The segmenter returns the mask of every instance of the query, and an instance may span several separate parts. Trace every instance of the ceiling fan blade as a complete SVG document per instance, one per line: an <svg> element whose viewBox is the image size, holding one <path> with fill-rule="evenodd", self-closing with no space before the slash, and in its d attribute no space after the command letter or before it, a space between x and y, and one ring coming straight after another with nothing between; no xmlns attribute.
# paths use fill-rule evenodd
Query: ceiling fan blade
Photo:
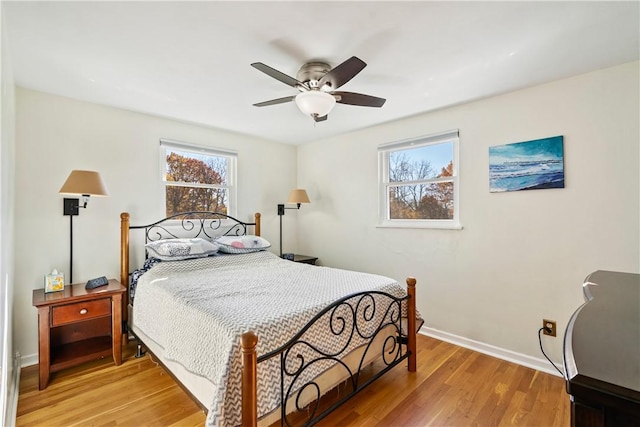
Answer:
<svg viewBox="0 0 640 427"><path fill-rule="evenodd" d="M280 81L290 86L297 88L299 87L304 89L309 90L309 88L305 83L301 82L296 79L281 72L260 62L256 62L251 64L251 66L275 79Z"/></svg>
<svg viewBox="0 0 640 427"><path fill-rule="evenodd" d="M375 107L382 107L386 101L386 99L358 93L344 92L339 91L337 92L331 92L332 95L336 96L336 102L339 103L358 106Z"/></svg>
<svg viewBox="0 0 640 427"><path fill-rule="evenodd" d="M315 122L327 121L328 115L320 116L314 115L313 118Z"/></svg>
<svg viewBox="0 0 640 427"><path fill-rule="evenodd" d="M295 99L295 96L287 96L289 97L285 97L271 100L257 103L252 106L261 107L266 106L275 105L292 101Z"/></svg>
<svg viewBox="0 0 640 427"><path fill-rule="evenodd" d="M354 56L353 56L334 68L322 77L318 82L318 87L322 88L325 84L329 84L332 90L336 89L348 82L364 68L366 67L366 63Z"/></svg>

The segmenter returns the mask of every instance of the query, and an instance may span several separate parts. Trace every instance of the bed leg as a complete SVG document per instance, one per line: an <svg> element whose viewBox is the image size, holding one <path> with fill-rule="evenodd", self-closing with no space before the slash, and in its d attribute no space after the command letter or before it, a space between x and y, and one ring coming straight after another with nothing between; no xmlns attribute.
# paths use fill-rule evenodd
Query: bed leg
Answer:
<svg viewBox="0 0 640 427"><path fill-rule="evenodd" d="M146 353L147 352L142 350L142 343L139 341L138 340L137 348L135 356L135 358L141 358L145 356Z"/></svg>
<svg viewBox="0 0 640 427"><path fill-rule="evenodd" d="M257 426L257 354L256 349L258 338L253 331L243 333L241 338L242 356L242 427L253 427Z"/></svg>
<svg viewBox="0 0 640 427"><path fill-rule="evenodd" d="M416 292L415 288L416 284L416 278L410 277L406 279L407 287L407 292L409 297L408 301L407 316L408 316L407 323L407 345L409 354L408 361L408 372L415 372L417 368L417 342L416 319Z"/></svg>

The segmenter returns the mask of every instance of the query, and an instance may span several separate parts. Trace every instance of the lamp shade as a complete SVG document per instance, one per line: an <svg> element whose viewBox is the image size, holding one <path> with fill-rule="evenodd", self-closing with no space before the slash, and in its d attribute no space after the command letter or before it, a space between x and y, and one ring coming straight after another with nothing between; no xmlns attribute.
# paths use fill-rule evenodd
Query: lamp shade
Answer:
<svg viewBox="0 0 640 427"><path fill-rule="evenodd" d="M298 203L296 204L305 203L310 203L309 197L304 189L293 189L290 193L288 198L287 203Z"/></svg>
<svg viewBox="0 0 640 427"><path fill-rule="evenodd" d="M59 191L59 193L68 194L75 194L95 196L108 196L108 191L99 173L94 171L73 170Z"/></svg>
<svg viewBox="0 0 640 427"><path fill-rule="evenodd" d="M336 103L336 99L331 94L318 90L309 90L298 94L295 98L296 104L303 114L312 116L317 114L318 117L322 117L327 115L332 110Z"/></svg>

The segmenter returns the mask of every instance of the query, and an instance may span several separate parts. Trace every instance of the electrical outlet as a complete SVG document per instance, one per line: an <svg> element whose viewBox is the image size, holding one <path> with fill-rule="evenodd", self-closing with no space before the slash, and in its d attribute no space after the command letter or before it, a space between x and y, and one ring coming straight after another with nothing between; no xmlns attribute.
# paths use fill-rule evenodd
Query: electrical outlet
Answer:
<svg viewBox="0 0 640 427"><path fill-rule="evenodd" d="M556 321L551 320L543 319L543 334L549 336L556 337Z"/></svg>

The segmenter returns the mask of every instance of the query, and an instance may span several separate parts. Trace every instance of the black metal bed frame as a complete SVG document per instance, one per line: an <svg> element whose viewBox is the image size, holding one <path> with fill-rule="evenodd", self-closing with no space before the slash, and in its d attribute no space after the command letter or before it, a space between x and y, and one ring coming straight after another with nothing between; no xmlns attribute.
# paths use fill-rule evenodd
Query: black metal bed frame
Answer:
<svg viewBox="0 0 640 427"><path fill-rule="evenodd" d="M280 426L292 426L289 420L294 413L287 415L287 404L291 398L295 398L295 409L298 415L306 409L308 415L303 425L310 426L317 423L338 407L390 370L411 356L407 335L408 329L403 332L402 320L407 311L403 306L412 296L397 297L381 291L368 291L348 295L336 301L319 312L293 337L278 349L257 357L257 365L278 356L280 368ZM249 226L257 226L259 235L259 214L256 214L256 222L246 222L222 213L201 211L193 211L170 216L147 225L128 226L128 230L144 229L145 243L165 238L195 237L210 238L222 235L246 235ZM317 378L306 379L305 372L318 363L324 363L345 371L341 378L347 392L325 409L320 410L320 401L323 391L317 382ZM317 344L306 339L306 334L319 322L328 322L329 334L344 343L339 349L324 350ZM349 347L355 339L362 353L355 369L341 360L353 346ZM376 360L377 370L361 379L363 366ZM371 355L370 351L377 336L384 337L380 347L381 355ZM315 399L311 398L303 405L300 401L302 393L310 389L315 393ZM169 225L181 227L180 233L170 230L167 221L175 221ZM142 342L137 337L140 351ZM234 224L224 224L226 219ZM189 236L183 236L181 232L187 232Z"/></svg>
<svg viewBox="0 0 640 427"><path fill-rule="evenodd" d="M295 397L295 410L299 412L306 410L309 415L303 425L312 426L377 379L409 357L409 352L406 346L407 340L402 331L402 302L408 300L408 295L400 298L381 291L366 291L352 294L335 301L316 315L293 337L281 347L257 358L257 365L279 355L280 375L280 426L292 426L287 415L287 405L291 397ZM319 413L322 391L315 378L308 380L302 380L304 373L313 366L328 361L332 368L337 366L344 370L343 381L347 393ZM323 320L328 321L330 332L343 343L340 348L329 351L321 349L317 343L313 343L305 339L306 332ZM372 360L369 351L376 337L385 336L381 349L381 360L384 367L362 381L361 372L367 360ZM349 367L342 359L354 339L364 349L356 368ZM300 399L303 393L310 387L316 398L301 406ZM376 311L383 311L382 316ZM392 328L391 334L387 328Z"/></svg>

